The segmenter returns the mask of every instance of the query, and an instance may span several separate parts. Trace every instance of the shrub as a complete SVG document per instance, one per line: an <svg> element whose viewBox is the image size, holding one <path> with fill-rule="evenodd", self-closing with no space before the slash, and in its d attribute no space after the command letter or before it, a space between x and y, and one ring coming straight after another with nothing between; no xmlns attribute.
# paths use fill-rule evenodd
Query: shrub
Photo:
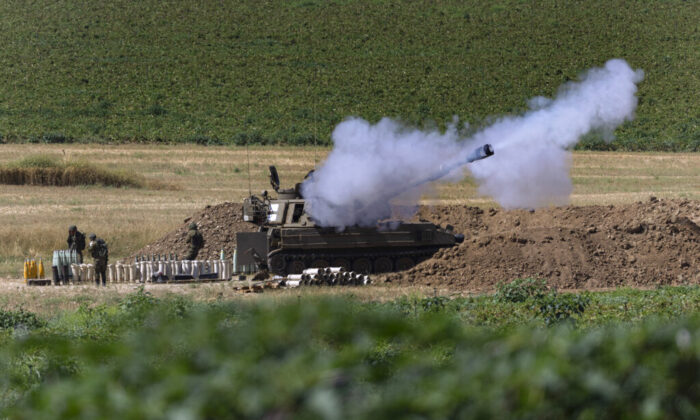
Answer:
<svg viewBox="0 0 700 420"><path fill-rule="evenodd" d="M28 329L36 329L44 326L45 322L33 313L20 308L21 309L15 311L0 309L0 329L12 329L20 327Z"/></svg>
<svg viewBox="0 0 700 420"><path fill-rule="evenodd" d="M128 315L134 315L137 317L141 317L154 308L157 302L156 298L152 296L151 292L146 291L142 284L137 290L137 291L126 296L120 301L119 306L121 311Z"/></svg>
<svg viewBox="0 0 700 420"><path fill-rule="evenodd" d="M531 298L538 299L543 297L549 290L546 281L543 279L524 278L514 280L509 283L498 283L496 297L499 301L506 302L523 302Z"/></svg>
<svg viewBox="0 0 700 420"><path fill-rule="evenodd" d="M63 165L59 156L44 154L39 154L35 155L30 155L8 165L9 168L61 168Z"/></svg>
<svg viewBox="0 0 700 420"><path fill-rule="evenodd" d="M449 302L449 298L442 296L435 296L433 297L428 297L421 299L420 303L424 312L441 312L446 308L446 304Z"/></svg>
<svg viewBox="0 0 700 420"><path fill-rule="evenodd" d="M262 138L259 133L251 133L242 132L235 135L233 139L233 144L237 145L241 145L262 144Z"/></svg>
<svg viewBox="0 0 700 420"><path fill-rule="evenodd" d="M194 307L194 303L189 299L180 295L176 296L162 301L161 304L165 306L165 311L168 317L177 318L183 318L189 314Z"/></svg>
<svg viewBox="0 0 700 420"><path fill-rule="evenodd" d="M404 296L389 303L387 306L393 310L397 310L405 315L420 315L426 313L435 313L444 312L452 301L447 297L442 296L424 297L408 297Z"/></svg>
<svg viewBox="0 0 700 420"><path fill-rule="evenodd" d="M109 314L105 305L98 305L92 306L87 303L82 303L76 312L74 317L69 317L62 322L58 321L52 323L53 330L61 331L65 334L77 338L81 338L97 340L114 339L116 336L115 325L117 320Z"/></svg>
<svg viewBox="0 0 700 420"><path fill-rule="evenodd" d="M205 146L216 146L225 145L226 143L222 140L218 138L214 137L210 137L201 135L197 135L189 137L184 139L184 143L192 143Z"/></svg>
<svg viewBox="0 0 700 420"><path fill-rule="evenodd" d="M542 317L547 325L551 325L566 321L573 321L583 313L590 303L591 299L587 294L574 294L568 293L564 294L550 293L538 299L536 304L537 310L537 314Z"/></svg>
<svg viewBox="0 0 700 420"><path fill-rule="evenodd" d="M11 392L20 394L0 415L16 419L70 418L115 418L481 418L698 418L700 390L697 384L697 370L700 365L700 320L643 323L630 326L609 325L590 331L562 328L523 328L508 332L467 329L457 318L443 312L413 319L394 309L370 307L345 301L321 299L296 302L258 304L254 306L209 305L191 316L176 319L154 307L147 311L149 322L125 322L114 341L63 339L40 334L0 348L0 369L21 365L21 376L33 380L8 382L0 376L0 399ZM141 290L125 300L129 307L149 307L154 301ZM27 354L44 354L40 359L28 359ZM77 358L79 370L70 361Z"/></svg>
<svg viewBox="0 0 700 420"><path fill-rule="evenodd" d="M87 185L102 185L106 186L140 188L150 187L158 189L169 187L165 185L152 182L148 182L141 176L134 174L107 170L86 162L77 161L63 162L59 157L48 155L34 155L29 156L0 168L0 184L17 185L68 186Z"/></svg>
<svg viewBox="0 0 700 420"><path fill-rule="evenodd" d="M575 147L576 150L606 151L612 151L617 150L619 144L612 142L607 142L601 138L588 137L580 141Z"/></svg>

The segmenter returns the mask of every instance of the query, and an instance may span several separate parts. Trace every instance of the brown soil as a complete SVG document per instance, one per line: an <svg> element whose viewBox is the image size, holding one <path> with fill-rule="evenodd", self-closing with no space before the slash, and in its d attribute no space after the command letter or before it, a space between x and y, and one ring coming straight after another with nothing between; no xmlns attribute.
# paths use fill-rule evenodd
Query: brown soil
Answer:
<svg viewBox="0 0 700 420"><path fill-rule="evenodd" d="M462 206L421 207L419 216L435 223L453 225L456 231L465 234L465 241L460 245L438 251L432 258L407 271L387 275L386 280L400 284L415 284L473 290L490 289L500 282L523 277L537 277L546 279L550 285L565 289L603 288L621 286L647 286L670 284L700 284L700 201L680 200L651 200L630 205L608 206L561 207L529 211L523 210L509 211ZM183 226L136 254L165 254L176 252L182 256L188 247L183 240L189 223L194 220L200 226L206 242L199 258L216 258L222 248L230 256L235 246L235 233L239 231L254 231L256 226L242 221L240 204L226 203L209 207L184 221Z"/></svg>
<svg viewBox="0 0 700 420"><path fill-rule="evenodd" d="M474 289L491 288L500 282L526 277L545 278L549 284L559 288L578 289L624 286L645 286L671 284L700 283L700 202L683 200L657 200L653 198L648 202L617 206L562 207L533 211L508 211L460 206L421 208L421 217L443 225L449 223L466 236L465 242L456 247L440 250L434 257L403 273L391 274L388 279L402 284L447 285L457 288Z"/></svg>
<svg viewBox="0 0 700 420"><path fill-rule="evenodd" d="M212 259L219 258L222 248L227 256L232 256L236 244L235 240L236 232L248 232L257 230L257 226L242 220L242 204L226 202L218 205L208 206L201 211L183 220L182 226L133 254L132 258L141 255L150 256L151 254L158 255L168 255L175 252L180 259L188 252L189 244L185 241L189 223L196 222L205 242L197 257L199 259Z"/></svg>

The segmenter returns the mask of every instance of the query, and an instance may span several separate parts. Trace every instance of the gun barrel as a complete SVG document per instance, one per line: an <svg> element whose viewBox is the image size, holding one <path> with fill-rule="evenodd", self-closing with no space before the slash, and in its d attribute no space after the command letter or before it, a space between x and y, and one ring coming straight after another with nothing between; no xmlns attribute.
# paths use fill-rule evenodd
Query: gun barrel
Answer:
<svg viewBox="0 0 700 420"><path fill-rule="evenodd" d="M466 159L447 166L440 166L439 170L434 173L430 176L412 184L407 187L393 192L384 197L387 201L394 197L399 195L405 191L410 190L424 184L436 181L446 176L455 169L464 165L470 163L492 156L494 153L493 147L489 144L485 144L477 148L468 155Z"/></svg>
<svg viewBox="0 0 700 420"><path fill-rule="evenodd" d="M377 202L385 203L404 192L428 183L436 181L444 177L457 168L465 165L488 157L494 155L494 148L489 144L484 144L473 151L463 160L447 165L441 165L438 170L428 177L420 180L411 184L406 187L402 187L383 195L382 197L378 197L371 201L365 203L357 212L363 212Z"/></svg>
<svg viewBox="0 0 700 420"><path fill-rule="evenodd" d="M474 150L467 158L465 163L469 163L486 158L493 155L494 153L493 147L489 144L486 144Z"/></svg>
<svg viewBox="0 0 700 420"><path fill-rule="evenodd" d="M423 184L436 181L444 177L455 169L464 165L470 163L492 156L494 152L493 148L490 144L486 144L477 148L468 155L466 159L446 166L441 165L438 171L437 171L429 177L422 180L411 185L408 189L411 189Z"/></svg>

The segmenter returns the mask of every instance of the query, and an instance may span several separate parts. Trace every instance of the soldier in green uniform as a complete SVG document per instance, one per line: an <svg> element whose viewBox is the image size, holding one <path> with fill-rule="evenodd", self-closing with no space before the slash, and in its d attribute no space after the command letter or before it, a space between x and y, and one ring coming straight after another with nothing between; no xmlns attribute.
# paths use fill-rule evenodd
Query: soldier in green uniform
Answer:
<svg viewBox="0 0 700 420"><path fill-rule="evenodd" d="M93 233L89 235L90 241L88 249L90 252L94 260L96 286L100 286L100 276L102 280L102 286L106 286L106 273L108 261L108 248L106 243L102 238L97 238L95 234Z"/></svg>
<svg viewBox="0 0 700 420"><path fill-rule="evenodd" d="M189 230L186 237L186 240L189 245L188 253L185 258L185 260L195 260L200 249L203 247L204 241L202 234L198 231L196 223L192 222L189 226Z"/></svg>
<svg viewBox="0 0 700 420"><path fill-rule="evenodd" d="M77 230L76 225L70 226L68 231L69 235L67 239L68 249L76 252L78 259L79 264L83 262L83 258L82 253L85 248L85 237L83 233Z"/></svg>

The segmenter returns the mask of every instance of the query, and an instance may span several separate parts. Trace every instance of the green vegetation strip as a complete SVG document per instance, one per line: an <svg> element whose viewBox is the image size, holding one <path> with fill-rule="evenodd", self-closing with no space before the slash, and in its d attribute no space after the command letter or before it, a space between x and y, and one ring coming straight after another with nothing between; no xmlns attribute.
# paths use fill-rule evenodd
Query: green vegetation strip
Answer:
<svg viewBox="0 0 700 420"><path fill-rule="evenodd" d="M64 161L55 156L47 155L33 155L4 166L0 166L0 184L19 185L66 186L98 185L116 187L147 188L147 187L162 188L165 186L154 182L149 182L143 177L131 173L111 171L86 162L78 161Z"/></svg>
<svg viewBox="0 0 700 420"><path fill-rule="evenodd" d="M375 121L387 115L416 126L442 127L456 115L476 128L501 115L522 112L529 97L555 95L558 88L582 72L618 56L647 74L639 89L639 105L636 119L616 130L617 140L608 146L598 135L587 138L582 147L598 149L700 151L698 102L700 57L700 9L695 1L558 1L524 2L520 0L413 2L343 0L331 1L309 0L279 2L203 0L199 1L117 0L101 4L72 0L0 1L0 136L4 141L31 142L111 141L190 142L201 144L298 144L329 143L332 128L349 115Z"/></svg>
<svg viewBox="0 0 700 420"><path fill-rule="evenodd" d="M700 414L700 386L696 378L700 363L700 287L694 286L641 291L627 290L571 296L552 292L512 300L500 291L494 296L452 299L437 296L406 298L386 303L364 303L351 299L303 298L280 301L194 303L181 296L158 300L141 290L110 306L86 306L44 321L21 311L0 311L0 414L13 418L265 418L269 417L338 418L553 418L616 419L697 418ZM588 302L583 310L560 322L547 323L537 308L548 299L556 305L580 298Z"/></svg>

